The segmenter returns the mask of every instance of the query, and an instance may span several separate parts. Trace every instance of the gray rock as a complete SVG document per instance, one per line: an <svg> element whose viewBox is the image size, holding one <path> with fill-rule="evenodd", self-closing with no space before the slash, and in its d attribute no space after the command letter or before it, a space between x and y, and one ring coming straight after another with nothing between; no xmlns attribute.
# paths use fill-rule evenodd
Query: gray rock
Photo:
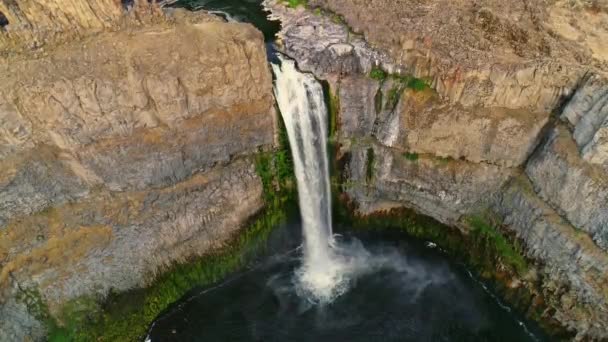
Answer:
<svg viewBox="0 0 608 342"><path fill-rule="evenodd" d="M526 166L526 173L542 198L559 212L576 227L588 233L601 248L608 251L608 178L604 170L595 165L589 164L580 158L575 142L565 128L557 127L550 134L546 142L534 154Z"/></svg>
<svg viewBox="0 0 608 342"><path fill-rule="evenodd" d="M554 301L552 306L557 310L553 317L565 326L578 332L581 338L586 335L600 339L608 337L608 332L605 328L608 321L608 255L594 244L589 237L571 225L534 193L532 185L523 175L512 180L496 198L492 208L503 220L506 227L514 232L519 240L523 242L529 258L535 260L542 260L541 269L544 280L544 291L549 291ZM575 297L575 308L566 298ZM547 285L552 283L561 284L558 289Z"/></svg>
<svg viewBox="0 0 608 342"><path fill-rule="evenodd" d="M484 201L498 192L511 175L511 170L488 164L479 165L467 162L452 160L444 160L431 156L418 156L416 160L409 160L398 150L390 149L377 144L370 145L357 145L350 147L351 156L347 168L346 193L359 204L359 211L364 214L393 207L405 206L435 218L444 223L456 225L462 216L474 214L482 210L488 205ZM369 148L374 151L371 163L372 178L368 179L367 167L370 162Z"/></svg>
<svg viewBox="0 0 608 342"><path fill-rule="evenodd" d="M591 163L601 165L608 171L608 79L602 77L598 75L591 75L586 79L585 83L581 86L567 105L562 113L561 118L567 121L574 126L574 138L584 159Z"/></svg>

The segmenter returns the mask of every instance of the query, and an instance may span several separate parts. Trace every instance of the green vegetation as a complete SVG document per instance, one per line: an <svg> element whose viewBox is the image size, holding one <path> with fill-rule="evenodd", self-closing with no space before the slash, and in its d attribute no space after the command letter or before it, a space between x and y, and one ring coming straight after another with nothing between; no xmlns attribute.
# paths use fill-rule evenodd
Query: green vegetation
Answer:
<svg viewBox="0 0 608 342"><path fill-rule="evenodd" d="M416 161L419 159L419 154L417 153L413 153L408 152L404 153L404 156L407 160L415 162Z"/></svg>
<svg viewBox="0 0 608 342"><path fill-rule="evenodd" d="M369 76L373 79L383 82L387 77L387 73L385 71L378 67L373 67L371 71L370 72Z"/></svg>
<svg viewBox="0 0 608 342"><path fill-rule="evenodd" d="M450 161L453 161L453 158L449 157L444 157L436 156L435 159L440 162L439 163L443 165L447 165Z"/></svg>
<svg viewBox="0 0 608 342"><path fill-rule="evenodd" d="M296 8L299 6L306 6L307 2L307 0L282 0L283 3L288 7L292 8Z"/></svg>
<svg viewBox="0 0 608 342"><path fill-rule="evenodd" d="M411 89L415 91L423 91L430 88L426 81L409 75L389 74L378 66L374 66L370 72L369 77L380 82L382 84L388 80L392 81L392 86L387 95L387 100L384 106L384 108L393 111L397 105L402 94L405 89ZM382 87L380 87L375 95L374 102L376 113L380 113L383 108L383 99Z"/></svg>
<svg viewBox="0 0 608 342"><path fill-rule="evenodd" d="M521 277L527 272L528 267L526 260L522 257L521 252L517 245L515 245L508 241L503 234L499 232L497 227L489 220L481 216L473 216L468 219L468 224L470 225L473 238L479 243L487 244L492 246L493 258L508 266L512 267Z"/></svg>
<svg viewBox="0 0 608 342"><path fill-rule="evenodd" d="M370 72L369 77L373 79L378 81L383 82L389 78L395 81L398 85L394 89L404 88L408 88L417 91L422 91L431 87L429 85L425 80L410 75L390 74L385 71L381 68L375 65Z"/></svg>
<svg viewBox="0 0 608 342"><path fill-rule="evenodd" d="M407 83L407 87L416 91L422 91L430 87L429 86L424 80L418 78L412 77Z"/></svg>
<svg viewBox="0 0 608 342"><path fill-rule="evenodd" d="M395 86L389 90L387 105L389 110L393 111L396 106L400 98L403 91L403 87L399 86Z"/></svg>
<svg viewBox="0 0 608 342"><path fill-rule="evenodd" d="M332 22L338 24L342 25L346 25L346 22L343 16L339 15L335 13L331 13L331 18ZM348 28L350 33L352 30L349 28Z"/></svg>

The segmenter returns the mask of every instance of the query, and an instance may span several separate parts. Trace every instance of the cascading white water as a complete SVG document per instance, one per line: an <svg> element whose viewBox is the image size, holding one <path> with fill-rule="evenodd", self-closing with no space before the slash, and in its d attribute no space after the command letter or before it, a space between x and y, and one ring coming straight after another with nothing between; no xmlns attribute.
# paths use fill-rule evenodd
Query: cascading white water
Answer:
<svg viewBox="0 0 608 342"><path fill-rule="evenodd" d="M322 87L312 75L301 73L297 69L293 61L278 55L281 65L272 64L276 80L274 90L277 102L285 123L291 147L297 181L304 236L304 257L303 264L296 275L300 292L313 301L322 303L330 301L346 290L344 264L336 251L332 246L333 242L332 230L330 186L327 152L327 111Z"/></svg>

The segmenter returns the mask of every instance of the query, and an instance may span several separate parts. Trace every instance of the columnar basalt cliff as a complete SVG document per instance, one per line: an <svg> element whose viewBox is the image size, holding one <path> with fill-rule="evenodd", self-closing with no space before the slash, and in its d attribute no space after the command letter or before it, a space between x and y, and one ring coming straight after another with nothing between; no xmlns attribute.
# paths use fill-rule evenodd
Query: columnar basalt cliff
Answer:
<svg viewBox="0 0 608 342"><path fill-rule="evenodd" d="M250 25L224 22L214 16L170 10L167 15L148 1L135 1L131 8L123 8L120 1L0 1L0 9L10 24L0 31L0 50L12 49L0 61L0 299L0 341L17 341L42 338L46 330L35 310L43 304L54 316L68 300L85 296L102 299L109 293L145 286L170 265L220 248L263 206L262 183L255 169L255 153L274 148L275 120L270 76L262 34Z"/></svg>
<svg viewBox="0 0 608 342"><path fill-rule="evenodd" d="M338 157L345 162L343 189L362 216L406 206L470 234L472 218L490 217L502 234L521 247L531 267L510 282L512 287L531 288L533 302L546 308L536 318L555 321L579 339L608 339L608 204L606 154L608 52L600 41L608 41L608 10L598 2L533 1L507 2L380 0L372 1L310 0L306 7L288 8L279 1L268 0L264 3L284 25L280 35L283 51L298 61L299 67L329 81L334 103L338 103L336 140ZM509 267L506 259L498 268Z"/></svg>

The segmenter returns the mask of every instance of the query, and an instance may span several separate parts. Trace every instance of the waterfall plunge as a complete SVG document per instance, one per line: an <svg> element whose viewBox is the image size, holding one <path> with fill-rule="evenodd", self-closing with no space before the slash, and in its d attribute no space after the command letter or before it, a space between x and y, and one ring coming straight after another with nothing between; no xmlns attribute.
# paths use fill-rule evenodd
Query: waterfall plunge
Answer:
<svg viewBox="0 0 608 342"><path fill-rule="evenodd" d="M357 257L335 243L332 233L331 203L327 150L327 114L322 87L312 75L301 73L297 69L293 61L278 55L281 65L272 64L276 80L274 90L277 102L286 126L292 152L298 187L300 209L302 218L304 238L303 264L296 274L296 284L299 294L316 303L328 303L348 289L349 277L366 253L356 253Z"/></svg>

